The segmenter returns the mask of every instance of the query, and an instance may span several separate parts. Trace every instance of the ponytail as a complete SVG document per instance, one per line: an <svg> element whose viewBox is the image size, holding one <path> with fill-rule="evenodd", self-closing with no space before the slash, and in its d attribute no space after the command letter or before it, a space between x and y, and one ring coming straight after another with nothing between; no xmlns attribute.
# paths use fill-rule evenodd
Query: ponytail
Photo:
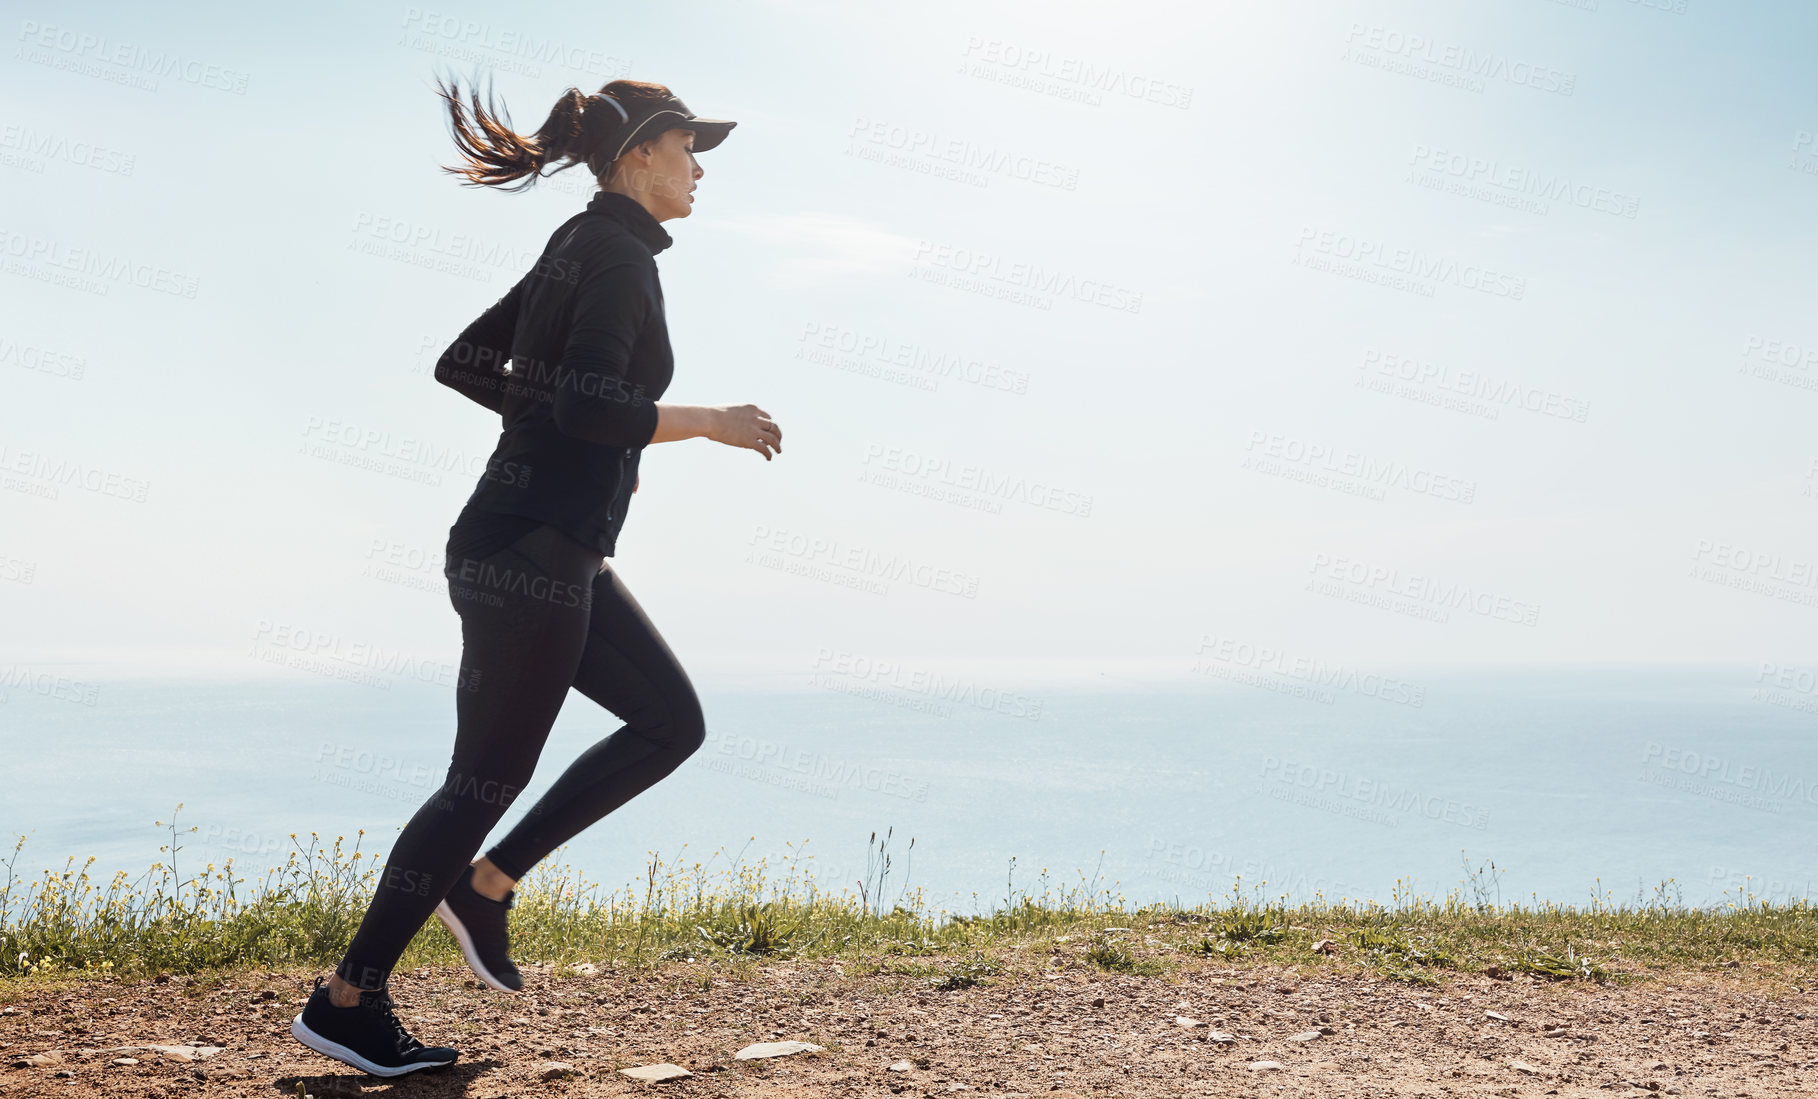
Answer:
<svg viewBox="0 0 1818 1099"><path fill-rule="evenodd" d="M529 136L516 134L504 109L493 105L490 88L483 106L477 88L470 88L464 104L457 79L436 80L436 94L445 101L455 143L464 163L458 166L441 165L443 171L461 177L462 184L494 186L517 192L534 184L551 164L556 172L583 162L603 183L611 169L604 137L616 131L627 113L624 104L666 98L670 93L664 85L628 80L612 81L591 97L573 86L564 91L539 129ZM521 179L516 186L504 186Z"/></svg>

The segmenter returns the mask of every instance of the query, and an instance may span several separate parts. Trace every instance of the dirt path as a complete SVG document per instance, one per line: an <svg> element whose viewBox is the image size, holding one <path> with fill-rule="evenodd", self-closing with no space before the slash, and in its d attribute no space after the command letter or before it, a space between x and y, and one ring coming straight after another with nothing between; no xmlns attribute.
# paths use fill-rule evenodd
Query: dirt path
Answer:
<svg viewBox="0 0 1818 1099"><path fill-rule="evenodd" d="M704 991L699 971L557 977L532 969L524 992L514 997L474 987L465 969L420 970L393 978L400 1013L419 1038L459 1046L463 1059L449 1069L381 1082L295 1045L286 1028L311 982L301 975L247 974L225 984L99 982L0 1008L0 1096L295 1096L299 1080L314 1096L617 1096L657 1091L682 1096L882 1096L891 1094L1071 1097L1232 1096L1818 1096L1818 990L1770 992L1758 977L1606 988L1460 976L1444 989L1423 991L1376 978L1218 967L1173 980L1082 971L994 978L968 990L934 991L897 976L848 977L836 962L756 966L745 982L718 975ZM768 1060L734 1061L732 1054L749 1043L798 1038L827 1048ZM617 1069L659 1062L679 1063L696 1075L660 1084L632 1081Z"/></svg>

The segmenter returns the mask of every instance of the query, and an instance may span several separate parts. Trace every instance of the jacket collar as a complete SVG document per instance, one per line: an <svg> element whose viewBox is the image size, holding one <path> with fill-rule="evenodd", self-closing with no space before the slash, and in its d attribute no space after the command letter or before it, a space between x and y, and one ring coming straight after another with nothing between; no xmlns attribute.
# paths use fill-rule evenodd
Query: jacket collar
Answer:
<svg viewBox="0 0 1818 1099"><path fill-rule="evenodd" d="M605 215L622 224L655 255L671 245L673 240L656 219L635 199L616 191L600 190L586 205L586 212Z"/></svg>

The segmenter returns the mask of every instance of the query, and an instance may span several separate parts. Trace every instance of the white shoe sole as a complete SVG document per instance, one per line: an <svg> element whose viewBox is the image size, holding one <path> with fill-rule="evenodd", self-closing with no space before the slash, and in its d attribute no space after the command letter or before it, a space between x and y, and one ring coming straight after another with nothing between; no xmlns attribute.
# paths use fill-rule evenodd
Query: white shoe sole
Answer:
<svg viewBox="0 0 1818 1099"><path fill-rule="evenodd" d="M435 914L457 941L470 968L489 986L502 992L513 993L518 991L503 983L486 968L477 954L470 935L447 903L443 900L436 909Z"/></svg>
<svg viewBox="0 0 1818 1099"><path fill-rule="evenodd" d="M348 1048L324 1038L308 1028L300 1012L293 1020L290 1029L294 1038L307 1047L321 1054L343 1062L375 1076L390 1078L425 1069L444 1067L454 1062L448 1061L429 1061L407 1065L389 1067L377 1065Z"/></svg>

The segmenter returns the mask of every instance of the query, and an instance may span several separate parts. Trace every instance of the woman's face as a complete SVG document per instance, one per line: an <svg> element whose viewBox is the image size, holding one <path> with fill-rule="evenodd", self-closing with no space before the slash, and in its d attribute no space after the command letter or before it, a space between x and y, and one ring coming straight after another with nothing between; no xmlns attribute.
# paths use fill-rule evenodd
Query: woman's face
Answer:
<svg viewBox="0 0 1818 1099"><path fill-rule="evenodd" d="M693 155L694 130L673 127L650 141L641 143L627 154L629 172L624 181L632 194L640 199L658 221L690 216L693 200L692 193L704 172Z"/></svg>

